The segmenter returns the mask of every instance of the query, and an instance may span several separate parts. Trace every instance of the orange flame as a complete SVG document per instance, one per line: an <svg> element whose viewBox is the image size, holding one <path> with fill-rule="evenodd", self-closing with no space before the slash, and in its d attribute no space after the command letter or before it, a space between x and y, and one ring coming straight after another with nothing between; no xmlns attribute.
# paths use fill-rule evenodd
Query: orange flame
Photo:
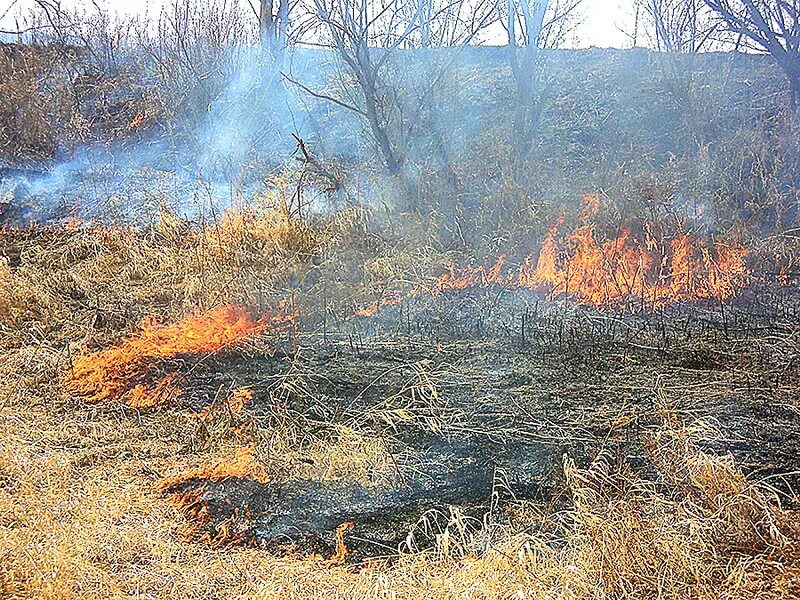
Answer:
<svg viewBox="0 0 800 600"><path fill-rule="evenodd" d="M253 390L247 387L237 388L228 399L228 405L231 411L235 414L241 413L245 406L249 404L253 399Z"/></svg>
<svg viewBox="0 0 800 600"><path fill-rule="evenodd" d="M264 483L269 480L267 470L256 461L255 446L237 449L234 459L223 459L213 464L207 464L188 469L174 476L162 478L155 488L168 494L168 502L183 514L188 523L182 530L186 538L200 540L215 546L247 543L250 539L249 525L252 516L246 505L232 510L227 517L211 510L205 496L205 485L211 481L220 481L230 478L246 478Z"/></svg>
<svg viewBox="0 0 800 600"><path fill-rule="evenodd" d="M133 408L146 408L154 406L158 404L167 402L180 396L184 393L183 389L175 383L178 377L176 373L165 375L159 380L152 384L140 383L133 386L127 393L127 404Z"/></svg>
<svg viewBox="0 0 800 600"><path fill-rule="evenodd" d="M673 302L706 299L727 300L748 283L749 273L744 262L747 249L718 242L707 242L685 233L668 240L661 249L651 240L641 239L628 224L614 237L602 239L590 223L577 229L562 239L557 238L557 227L552 227L544 242L535 269L531 269L532 261L527 260L517 281L525 287L547 292L552 297L562 295L584 304L602 308L622 305L637 300L648 306L657 307Z"/></svg>
<svg viewBox="0 0 800 600"><path fill-rule="evenodd" d="M688 233L681 233L671 238L657 239L654 224L645 223L638 232L631 222L620 228L614 236L606 237L599 234L593 222L601 207L598 196L586 195L579 216L580 226L565 235L560 235L564 216L551 226L538 253L530 255L516 268L506 266L506 256L499 257L491 267L467 267L458 269L454 266L436 279L430 289L419 285L407 293L395 292L385 293L380 301L356 312L355 316L370 316L387 306L400 302L425 291L435 294L498 285L547 293L551 298L560 297L602 309L639 303L643 307L655 308L674 302L707 299L728 300L749 282L749 272L745 265L746 248L719 242L706 242Z"/></svg>
<svg viewBox="0 0 800 600"><path fill-rule="evenodd" d="M382 309L402 302L424 292L440 294L455 290L461 290L479 287L485 287L493 283L500 283L504 281L504 273L503 268L506 258L501 256L491 268L487 269L483 267L467 267L457 269L453 263L447 272L439 276L433 283L432 287L416 286L405 292L399 291L384 291L379 299L362 308L355 311L352 316L372 316L376 314Z"/></svg>
<svg viewBox="0 0 800 600"><path fill-rule="evenodd" d="M256 449L253 445L237 449L235 456L231 459L222 459L213 464L203 464L170 477L163 478L157 485L157 489L161 491L170 491L184 484L194 480L203 481L220 481L227 478L249 478L265 484L269 479L267 471L256 461Z"/></svg>
<svg viewBox="0 0 800 600"><path fill-rule="evenodd" d="M182 513L187 522L181 529L182 534L189 539L203 541L215 547L253 542L251 526L253 516L248 506L213 508L206 497L206 484L211 481L221 481L231 477L246 478L262 483L268 483L267 471L255 461L255 446L240 448L232 460L223 459L212 465L205 465L187 470L175 476L162 479L157 485L157 489L168 494L168 502ZM345 541L345 534L355 526L354 522L348 521L340 524L335 531L336 544L334 554L326 562L331 565L342 565L350 554ZM324 560L318 554L302 558ZM294 551L288 550L288 556L292 556Z"/></svg>
<svg viewBox="0 0 800 600"><path fill-rule="evenodd" d="M343 564L347 558L349 551L346 545L344 538L345 533L354 527L355 523L351 521L347 521L340 524L335 531L336 541L335 552L333 556L331 557L330 562L334 564Z"/></svg>
<svg viewBox="0 0 800 600"><path fill-rule="evenodd" d="M354 312L354 316L372 316L376 314L382 309L399 303L411 298L421 290L416 287L407 292L393 291L386 291L382 293L380 298L363 308L359 309Z"/></svg>
<svg viewBox="0 0 800 600"><path fill-rule="evenodd" d="M140 110L137 114L129 123L127 127L128 130L132 130L137 128L144 122L147 117L147 112L144 110Z"/></svg>
<svg viewBox="0 0 800 600"><path fill-rule="evenodd" d="M786 265L780 267L777 277L778 284L782 286L786 286L790 285L791 280Z"/></svg>
<svg viewBox="0 0 800 600"><path fill-rule="evenodd" d="M507 274L503 268L507 259L501 255L490 269L482 267L465 267L457 270L452 264L447 273L440 275L433 284L433 290L437 293L443 293L455 290L486 287L491 284L505 284L509 282Z"/></svg>
<svg viewBox="0 0 800 600"><path fill-rule="evenodd" d="M178 396L183 392L176 384L177 374L168 374L151 383L148 379L155 361L190 354L213 353L237 342L269 330L279 330L294 322L296 315L283 313L269 314L255 322L247 311L234 305L225 305L200 314L190 316L172 325L158 325L152 319L144 322L140 331L126 338L119 345L96 352L83 354L75 360L71 371L65 379L65 387L71 393L93 402L121 400L136 408L149 407Z"/></svg>
<svg viewBox="0 0 800 600"><path fill-rule="evenodd" d="M220 520L220 515L214 515L205 497L204 485L200 484L181 492L171 492L168 502L182 513L187 522L179 531L185 538L207 543L213 547L219 547L231 545L242 545L252 540L248 528L252 517L246 504L240 508L234 508L227 517Z"/></svg>

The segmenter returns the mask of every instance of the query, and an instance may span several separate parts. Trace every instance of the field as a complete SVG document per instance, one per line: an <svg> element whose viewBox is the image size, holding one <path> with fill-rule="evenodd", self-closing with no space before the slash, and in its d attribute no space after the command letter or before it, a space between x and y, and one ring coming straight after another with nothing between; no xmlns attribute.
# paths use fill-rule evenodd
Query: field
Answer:
<svg viewBox="0 0 800 600"><path fill-rule="evenodd" d="M0 201L0 598L247 598L800 599L800 83L795 63L727 22L720 10L741 0L638 3L635 36L629 49L574 49L581 1L312 0L265 2L175 0L153 16L125 19L91 3L73 12L49 0L5 29L16 2L0 16Z"/></svg>
<svg viewBox="0 0 800 600"><path fill-rule="evenodd" d="M465 266L430 245L364 234L367 214L350 208L316 220L298 220L274 208L231 209L221 221L200 227L164 212L150 227L131 227L74 222L6 229L0 238L3 348L0 496L0 588L6 597L420 597L516 597L789 598L800 594L800 517L798 510L798 296L788 273L712 270L696 254L693 290L712 289L707 277L742 287L732 297L666 301L659 287L640 287L633 296L610 291L593 305L591 290L524 287L524 262ZM541 280L548 253L543 250L534 272Z"/></svg>

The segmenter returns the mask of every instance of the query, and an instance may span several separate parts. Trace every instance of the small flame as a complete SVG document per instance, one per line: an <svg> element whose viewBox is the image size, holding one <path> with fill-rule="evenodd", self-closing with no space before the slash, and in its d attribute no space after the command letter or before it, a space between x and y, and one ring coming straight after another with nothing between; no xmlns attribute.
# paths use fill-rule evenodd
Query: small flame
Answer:
<svg viewBox="0 0 800 600"><path fill-rule="evenodd" d="M416 295L421 289L416 287L407 292L393 291L386 291L382 293L380 298L363 308L359 309L354 312L354 316L372 316L376 314L382 309L399 303L409 299Z"/></svg>
<svg viewBox="0 0 800 600"><path fill-rule="evenodd" d="M444 293L455 290L461 290L475 288L484 288L491 284L503 284L508 283L507 272L503 269L507 258L500 256L493 266L488 269L481 267L468 267L457 269L452 264L449 271L437 277L433 285L433 292L438 293Z"/></svg>
<svg viewBox="0 0 800 600"><path fill-rule="evenodd" d="M254 397L252 389L246 387L241 388L236 388L228 399L228 405L231 411L235 414L241 413L245 406L251 403Z"/></svg>
<svg viewBox="0 0 800 600"><path fill-rule="evenodd" d="M147 117L147 113L146 110L140 110L137 114L129 123L127 127L129 131L137 128L143 124Z"/></svg>
<svg viewBox="0 0 800 600"><path fill-rule="evenodd" d="M775 275L776 281L778 285L784 287L795 286L800 284L800 272L790 264L783 264Z"/></svg>
<svg viewBox="0 0 800 600"><path fill-rule="evenodd" d="M788 270L786 265L781 266L777 276L778 283L782 286L786 286L790 285L790 279Z"/></svg>
<svg viewBox="0 0 800 600"><path fill-rule="evenodd" d="M228 514L226 510L212 509L206 497L206 486L208 482L216 482L231 478L246 478L265 484L269 479L267 470L257 462L255 445L237 449L235 456L231 459L222 459L213 464L207 464L188 469L176 475L161 479L155 488L168 494L168 502L182 513L187 520L187 524L182 531L185 537L205 542L215 547L237 544L244 544L252 540L250 528L252 517L247 505L234 508Z"/></svg>
<svg viewBox="0 0 800 600"><path fill-rule="evenodd" d="M356 523L349 521L341 523L335 530L336 541L335 554L331 557L330 562L334 564L343 564L347 558L349 551L344 540L345 533L354 527Z"/></svg>
<svg viewBox="0 0 800 600"><path fill-rule="evenodd" d="M79 231L83 223L81 218L76 216L72 216L65 222L64 226L64 230L69 233L73 233Z"/></svg>
<svg viewBox="0 0 800 600"><path fill-rule="evenodd" d="M185 391L175 383L178 378L177 374L167 374L158 381L153 384L140 383L136 385L127 392L127 404L133 408L148 408L159 404L168 402L181 396Z"/></svg>
<svg viewBox="0 0 800 600"><path fill-rule="evenodd" d="M216 352L230 345L269 330L274 331L280 330L295 322L295 313L275 312L255 321L245 309L232 305L225 305L200 314L190 316L172 325L159 325L152 319L144 322L140 331L126 338L119 345L96 352L83 354L75 360L71 371L65 379L65 387L71 393L93 402L121 400L136 408L149 407L180 396L182 391L176 382L177 374L167 374L153 382L149 382L155 361L184 355L205 354Z"/></svg>
<svg viewBox="0 0 800 600"><path fill-rule="evenodd" d="M181 492L171 492L168 502L181 512L187 523L178 530L186 539L204 542L215 548L233 545L243 545L253 540L249 528L252 518L247 506L233 508L227 517L214 513L206 499L204 485L198 485Z"/></svg>
<svg viewBox="0 0 800 600"><path fill-rule="evenodd" d="M233 459L222 459L213 464L204 464L184 471L174 476L163 478L157 485L157 490L170 492L189 482L221 481L227 478L249 478L265 484L269 479L267 472L256 460L256 449L254 445L242 448L238 448Z"/></svg>

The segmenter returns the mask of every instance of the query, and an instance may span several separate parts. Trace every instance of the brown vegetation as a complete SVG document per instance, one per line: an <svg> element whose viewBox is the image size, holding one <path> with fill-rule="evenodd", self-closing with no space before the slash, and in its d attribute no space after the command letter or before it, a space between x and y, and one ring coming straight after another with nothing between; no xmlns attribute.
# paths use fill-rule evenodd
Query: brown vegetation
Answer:
<svg viewBox="0 0 800 600"><path fill-rule="evenodd" d="M251 23L235 2L177 2L150 25L109 21L107 15L37 24L30 42L0 46L0 158L24 184L0 198L0 598L587 598L732 599L800 597L800 504L787 469L797 464L798 362L800 255L796 119L785 109L780 76L763 55L694 55L720 27L698 3L653 2L650 13L659 46L673 52L559 51L578 1L487 3L390 1L374 20L371 5L344 0L264 2ZM60 205L65 186L127 181L144 169L145 201L101 197L94 213ZM334 505L311 535L272 491L297 488L307 522L325 501ZM97 150L105 180L78 166L60 189L46 171ZM362 552L357 508L370 524L392 529L380 557ZM187 164L209 179L171 195L157 187L153 171L181 178ZM489 24L506 23L509 49L470 48ZM277 514L300 534L277 541L257 528ZM291 59L286 46L311 39L334 52L301 49ZM177 207L191 193L201 196L188 219ZM47 210L26 213L29 198Z"/></svg>

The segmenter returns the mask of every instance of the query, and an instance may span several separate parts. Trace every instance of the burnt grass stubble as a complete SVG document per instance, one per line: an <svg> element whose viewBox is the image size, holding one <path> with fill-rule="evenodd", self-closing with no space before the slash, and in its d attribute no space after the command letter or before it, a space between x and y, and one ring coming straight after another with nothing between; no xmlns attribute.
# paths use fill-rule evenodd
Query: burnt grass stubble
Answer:
<svg viewBox="0 0 800 600"><path fill-rule="evenodd" d="M333 425L343 425L384 440L397 470L392 479L373 482L294 480L264 483L246 478L185 481L167 492L198 491L210 517L209 528L233 520L239 540L274 550L288 549L325 554L335 552L337 525L355 523L346 538L351 561L429 547L455 505L477 529L490 511L493 519L513 519L513 506L529 502L550 508L568 505L561 466L564 454L586 465L601 448L611 449L619 460L658 485L660 480L641 443L644 435L661 424L657 397L667 397L684 419L701 418L715 425L715 435L700 443L714 453L730 452L747 475L767 478L790 508L799 506L795 490L800 482L800 422L795 394L798 382L798 315L800 296L796 289L756 286L725 305L716 301L637 312L596 310L543 299L541 295L497 287L415 299L383 309L373 317L347 319L282 343L274 353L254 353L233 349L196 361L171 361L183 375L184 403L196 410L208 405L220 389L250 385L255 397L245 410L254 424L268 427L279 401L284 415L294 415L306 435L335 435ZM380 415L397 407L407 407L406 420L387 420ZM275 394L289 378L300 392Z"/></svg>

